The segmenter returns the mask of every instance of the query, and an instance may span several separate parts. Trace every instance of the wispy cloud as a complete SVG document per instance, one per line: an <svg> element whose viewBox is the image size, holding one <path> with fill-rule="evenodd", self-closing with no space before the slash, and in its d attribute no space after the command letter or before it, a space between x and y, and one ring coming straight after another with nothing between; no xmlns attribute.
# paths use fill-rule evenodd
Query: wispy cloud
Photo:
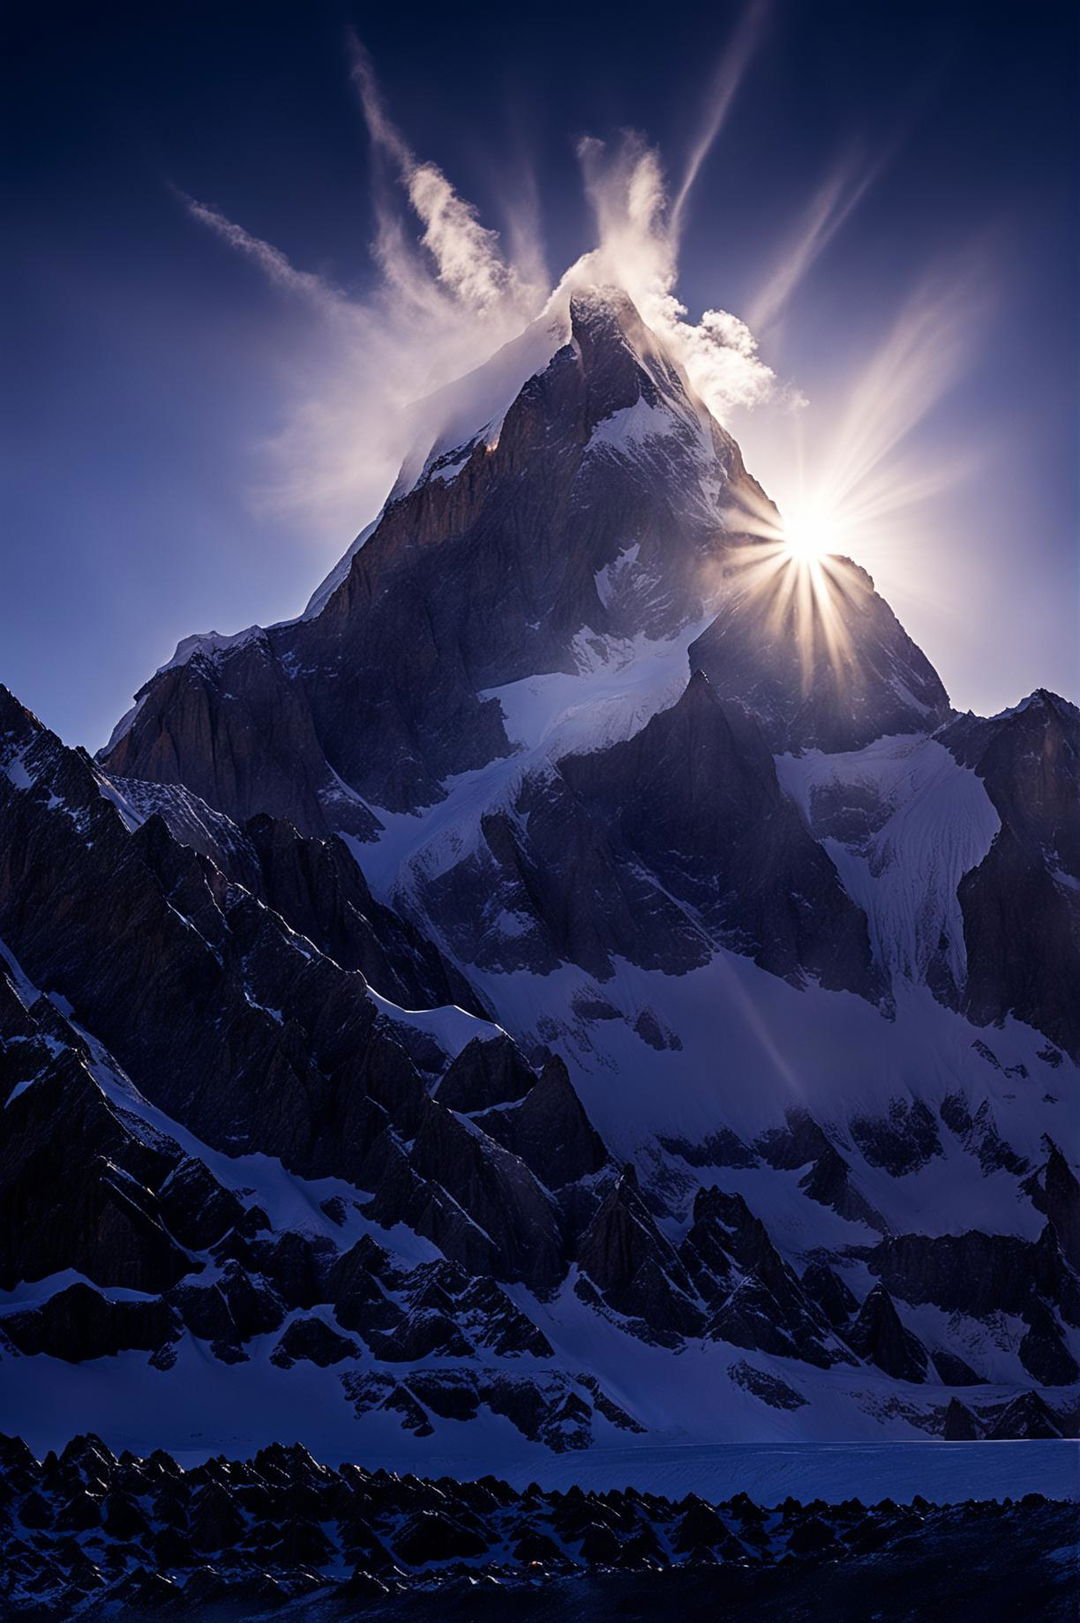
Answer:
<svg viewBox="0 0 1080 1623"><path fill-rule="evenodd" d="M595 217L598 247L570 269L568 281L587 279L616 282L628 291L648 324L669 344L711 412L724 422L736 407L754 407L775 396L778 379L758 354L757 340L748 326L728 311L707 309L695 323L675 294L679 253L658 153L632 132L612 148L590 137L579 144L587 195Z"/></svg>
<svg viewBox="0 0 1080 1623"><path fill-rule="evenodd" d="M771 15L771 0L749 0L730 43L720 61L711 85L698 131L691 145L681 180L674 194L670 214L670 231L675 242L681 237L688 200L702 166L729 115L749 68L763 41Z"/></svg>
<svg viewBox="0 0 1080 1623"><path fill-rule="evenodd" d="M322 314L334 318L349 314L351 308L345 294L318 275L297 269L278 248L256 237L212 207L197 201L181 192L177 192L192 218L215 233L230 247L252 260L270 281L287 292L303 299Z"/></svg>
<svg viewBox="0 0 1080 1623"><path fill-rule="evenodd" d="M942 484L944 471L903 462L904 444L960 370L978 298L969 272L938 276L916 290L875 353L855 370L842 403L830 411L790 413L801 397L779 379L759 351L757 334L776 328L799 284L851 215L889 155L870 163L855 149L824 178L775 261L764 270L746 322L720 307L694 318L677 296L679 241L694 183L762 41L770 17L767 0L751 0L716 74L699 130L675 188L669 186L657 150L631 131L612 143L586 137L578 144L583 186L594 219L595 243L551 288L546 271L535 191L523 186L505 239L489 227L438 166L416 156L388 113L369 58L358 41L350 43L351 73L372 145L377 284L361 297L293 264L285 254L202 202L184 198L189 213L310 313L314 328L309 363L290 379L287 421L270 448L273 471L262 499L307 519L319 541L340 541L377 510L421 428L433 433L429 397L471 372L540 316L557 314L575 285L614 282L630 293L646 322L672 350L713 415L729 423L747 409L772 405L770 434L750 436L763 448L763 470L782 498L805 500L806 468L813 463L813 497L855 524L875 525Z"/></svg>
<svg viewBox="0 0 1080 1623"><path fill-rule="evenodd" d="M771 328L784 312L795 292L811 268L850 216L880 171L881 161L872 164L851 153L836 165L813 196L790 238L764 277L747 310L747 321L755 331L764 332Z"/></svg>
<svg viewBox="0 0 1080 1623"><path fill-rule="evenodd" d="M512 256L435 164L417 160L385 109L369 60L358 42L352 41L351 70L372 145L375 175L375 236L372 249L379 275L374 289L359 297L296 265L277 247L256 237L215 208L180 194L190 216L255 265L271 283L308 309L315 323L304 361L289 375L287 421L266 449L268 474L255 498L261 507L305 517L317 537L339 541L376 510L414 444L419 402L478 365L540 313L550 290L537 276L538 254L526 228L519 222Z"/></svg>
<svg viewBox="0 0 1080 1623"><path fill-rule="evenodd" d="M436 164L417 160L386 112L368 54L354 34L350 39L351 72L376 156L393 167L421 226L420 246L429 256L437 288L466 309L486 313L509 305L527 316L534 312L541 289L503 254L498 234L480 223L476 208L459 194ZM429 267L417 259L400 224L392 193L383 188L377 199L377 253L385 271L396 286L407 286L420 295L432 293ZM531 243L519 239L521 257L534 261Z"/></svg>

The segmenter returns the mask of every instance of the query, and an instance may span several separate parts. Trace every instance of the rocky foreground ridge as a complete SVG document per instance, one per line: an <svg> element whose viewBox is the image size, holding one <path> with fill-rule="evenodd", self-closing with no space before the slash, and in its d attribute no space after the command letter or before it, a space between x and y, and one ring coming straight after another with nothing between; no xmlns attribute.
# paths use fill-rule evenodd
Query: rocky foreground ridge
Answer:
<svg viewBox="0 0 1080 1623"><path fill-rule="evenodd" d="M713 1615L720 1593L745 1616L850 1616L839 1594L885 1618L909 1616L912 1599L933 1600L957 1620L1017 1617L1022 1572L1024 1615L1049 1622L1071 1616L1078 1507L1040 1496L936 1506L917 1496L908 1504L785 1500L776 1506L760 1506L743 1493L715 1505L692 1493L677 1501L631 1488L604 1492L516 1490L493 1475L462 1482L319 1464L303 1447L274 1444L244 1462L217 1457L185 1470L166 1453L117 1456L90 1434L39 1461L21 1440L0 1436L0 1511L7 1533L0 1601L11 1618L347 1616L428 1617L597 1616L631 1595L655 1617ZM994 1554L1005 1547L1013 1564L1006 1574ZM831 1595L829 1612L803 1612ZM622 1596L620 1576L633 1576L633 1589Z"/></svg>

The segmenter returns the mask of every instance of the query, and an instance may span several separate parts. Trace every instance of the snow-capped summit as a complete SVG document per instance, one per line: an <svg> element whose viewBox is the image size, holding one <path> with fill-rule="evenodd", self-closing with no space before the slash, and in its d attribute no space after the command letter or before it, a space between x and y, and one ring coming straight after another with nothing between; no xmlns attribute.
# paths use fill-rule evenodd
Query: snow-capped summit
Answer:
<svg viewBox="0 0 1080 1623"><path fill-rule="evenodd" d="M167 776L191 784L230 814L257 809L232 786L257 770L268 809L297 814L296 792L276 777L281 749L311 763L306 774L329 810L306 821L311 830L341 826L341 795L352 791L381 816L441 799L448 776L483 767L514 749L499 704L483 695L517 682L625 663L635 638L651 651L672 639L701 637L694 658L724 694L759 710L764 693L782 722L783 745L857 745L881 732L941 720L948 703L938 681L864 578L853 570L838 609L850 622L852 649L844 682L826 694L824 679L808 693L786 629L763 673L756 662L767 604L745 598L727 564L756 543L739 529L745 501L766 502L746 472L737 446L695 396L682 370L618 288L593 288L569 294L564 326L557 311L500 354L439 407L441 425L418 470L405 470L383 512L317 594L304 619L266 632L277 670L264 671L261 646L221 647L220 669L229 668L227 707L205 698L215 681L203 668L167 666L149 685L104 758L121 774ZM200 742L189 761L190 721L212 703L219 746L212 764ZM276 726L259 721L270 691L291 695L275 705ZM303 710L281 741L283 714ZM258 769L244 757L254 747L263 759Z"/></svg>

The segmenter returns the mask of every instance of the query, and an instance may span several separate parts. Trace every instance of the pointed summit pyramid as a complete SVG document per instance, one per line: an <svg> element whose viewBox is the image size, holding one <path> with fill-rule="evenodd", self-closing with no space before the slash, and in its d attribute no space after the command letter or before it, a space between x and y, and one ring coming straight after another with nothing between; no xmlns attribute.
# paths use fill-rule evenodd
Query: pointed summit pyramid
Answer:
<svg viewBox="0 0 1080 1623"><path fill-rule="evenodd" d="M745 501L765 499L746 473L738 447L695 395L683 371L620 289L596 286L570 294L568 305L497 356L439 408L461 438L451 444L444 424L412 482L404 474L379 520L324 591L317 614L240 639L195 639L140 693L138 705L102 758L114 772L188 783L230 816L266 808L295 818L309 833L344 827L362 836L373 820L360 803L394 813L437 802L447 778L512 754L518 740L490 691L529 679L602 667L636 685L633 651L677 643L683 680L690 675L685 646L700 633L694 658L720 693L760 711L779 747L853 747L884 730L909 731L940 719L948 704L938 680L859 571L845 600L853 629L844 680L827 684L819 671L809 692L792 655L790 629L771 643L763 637L761 603L746 605L728 565L756 544L738 528ZM303 764L301 786L286 784L289 756Z"/></svg>

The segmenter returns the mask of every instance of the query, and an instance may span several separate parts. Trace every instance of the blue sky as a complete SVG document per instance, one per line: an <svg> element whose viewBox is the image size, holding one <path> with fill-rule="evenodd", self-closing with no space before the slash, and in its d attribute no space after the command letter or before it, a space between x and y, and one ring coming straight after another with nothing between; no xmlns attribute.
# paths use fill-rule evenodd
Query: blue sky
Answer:
<svg viewBox="0 0 1080 1623"><path fill-rule="evenodd" d="M716 74L740 36L747 47L728 110L689 196L674 288L693 322L708 308L749 320L778 388L771 405L731 412L750 465L779 499L846 466L868 420L878 461L843 544L869 568L962 707L994 711L1042 684L1078 699L1076 33L1073 7L1037 6L1027 16L954 0L880 7L849 0L778 0L753 10L724 3L657 8L516 5L479 11L318 4L14 7L9 16L3 303L4 588L0 601L0 677L69 741L98 746L139 685L185 635L292 615L367 518L379 476L363 426L395 392L385 372L405 350L341 341L332 321L191 213L191 198L283 253L294 266L379 320L372 155L350 70L349 29L366 45L387 112L417 158L434 162L511 252L530 217L552 281L596 241L577 150L585 134L615 146L633 128L661 155L673 193L716 99Z"/></svg>

